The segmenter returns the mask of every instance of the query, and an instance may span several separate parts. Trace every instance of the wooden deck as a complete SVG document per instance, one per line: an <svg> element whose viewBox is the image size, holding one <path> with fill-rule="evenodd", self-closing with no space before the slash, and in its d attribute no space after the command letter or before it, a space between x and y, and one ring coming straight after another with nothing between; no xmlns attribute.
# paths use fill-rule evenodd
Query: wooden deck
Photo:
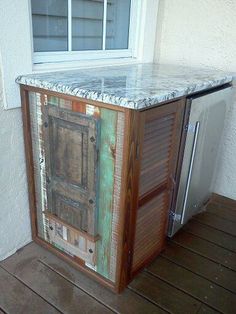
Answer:
<svg viewBox="0 0 236 314"><path fill-rule="evenodd" d="M116 295L71 267L44 249L33 243L28 245L9 258L0 263L0 313L25 314L30 313L126 313L130 314L177 313L185 314L198 313L236 313L236 202L225 198L216 196L212 203L208 205L207 211L195 217L169 242L165 251L144 271L136 277L122 295Z"/></svg>

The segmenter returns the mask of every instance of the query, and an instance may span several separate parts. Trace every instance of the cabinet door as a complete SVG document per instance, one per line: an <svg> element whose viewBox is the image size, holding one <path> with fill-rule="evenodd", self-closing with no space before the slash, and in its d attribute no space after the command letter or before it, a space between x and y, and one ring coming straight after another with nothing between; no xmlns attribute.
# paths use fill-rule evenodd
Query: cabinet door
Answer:
<svg viewBox="0 0 236 314"><path fill-rule="evenodd" d="M147 110L142 113L144 116L144 129L141 162L141 166L139 182L139 197L138 208L136 218L136 227L133 254L132 271L135 272L142 267L159 252L163 249L166 236L166 228L170 203L173 186L175 179L176 167L183 122L184 102L181 100L152 109Z"/></svg>
<svg viewBox="0 0 236 314"><path fill-rule="evenodd" d="M99 136L99 124L98 120L85 114L77 113L61 109L55 106L47 105L44 109L44 135L46 155L46 170L47 192L47 211L63 221L79 230L86 232L92 235L96 235L96 224L97 174L97 159Z"/></svg>

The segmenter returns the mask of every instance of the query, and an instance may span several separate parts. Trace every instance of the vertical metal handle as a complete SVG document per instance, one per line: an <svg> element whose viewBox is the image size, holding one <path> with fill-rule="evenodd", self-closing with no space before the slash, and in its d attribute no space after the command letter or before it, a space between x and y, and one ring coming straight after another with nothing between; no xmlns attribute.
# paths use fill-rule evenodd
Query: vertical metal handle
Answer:
<svg viewBox="0 0 236 314"><path fill-rule="evenodd" d="M199 133L200 123L201 122L197 121L195 126L194 137L193 145L192 150L189 169L187 180L186 188L185 192L184 197L183 209L181 217L181 224L185 223L184 222L185 213L186 209L187 201L189 190L192 173L194 160L196 151L198 137Z"/></svg>

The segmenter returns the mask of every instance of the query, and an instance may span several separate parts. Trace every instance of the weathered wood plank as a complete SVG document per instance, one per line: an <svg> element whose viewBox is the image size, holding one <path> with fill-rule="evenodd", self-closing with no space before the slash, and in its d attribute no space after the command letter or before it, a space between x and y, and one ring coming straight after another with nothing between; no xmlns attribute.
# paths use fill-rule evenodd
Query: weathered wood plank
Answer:
<svg viewBox="0 0 236 314"><path fill-rule="evenodd" d="M58 310L48 303L42 298L32 291L25 285L1 267L0 268L0 305L3 310L2 312L0 308L0 313L5 313L3 312L12 313L60 313Z"/></svg>
<svg viewBox="0 0 236 314"><path fill-rule="evenodd" d="M236 223L235 223L219 217L213 214L206 212L204 212L195 216L194 215L194 219L202 223L222 231L228 234L230 234L234 236L236 236Z"/></svg>
<svg viewBox="0 0 236 314"><path fill-rule="evenodd" d="M201 256L172 242L168 242L166 249L162 253L161 255L171 261L191 271L196 274L201 276L235 293L236 293L236 273L233 271L217 263L213 262L208 259Z"/></svg>
<svg viewBox="0 0 236 314"><path fill-rule="evenodd" d="M230 251L218 246L215 244L200 238L187 232L182 231L178 233L177 233L174 238L173 237L172 241L201 255L215 262L223 265L233 270L236 270L236 253L234 253Z"/></svg>
<svg viewBox="0 0 236 314"><path fill-rule="evenodd" d="M236 223L236 207L235 205L235 209L230 208L225 205L220 204L211 202L207 206L207 212L215 215L220 217L231 221Z"/></svg>
<svg viewBox="0 0 236 314"><path fill-rule="evenodd" d="M223 248L236 252L236 241L234 236L225 233L221 231L208 226L202 224L196 220L192 220L186 224L183 228L186 231L199 237L223 247Z"/></svg>
<svg viewBox="0 0 236 314"><path fill-rule="evenodd" d="M72 283L49 268L35 258L35 256L26 258L22 257L24 254L23 249L16 259L14 255L5 261L4 260L3 267L5 268L27 285L31 287L32 290L41 296L54 306L64 313L78 313L78 307L81 313L112 313L112 311L97 301L92 297L74 285ZM69 274L67 278L70 278Z"/></svg>
<svg viewBox="0 0 236 314"><path fill-rule="evenodd" d="M36 194L35 197L36 201L35 205L37 209L36 213L37 219L37 233L41 238L45 238L44 230L43 217L42 213L43 209L43 195L45 195L44 186L44 170L45 166L44 161L45 160L44 151L42 143L42 124L41 95L38 93L29 92L29 107L30 121L32 144L33 165L34 173L34 178Z"/></svg>
<svg viewBox="0 0 236 314"><path fill-rule="evenodd" d="M209 307L204 304L203 303L197 313L198 314L219 314L219 312Z"/></svg>
<svg viewBox="0 0 236 314"><path fill-rule="evenodd" d="M120 222L122 214L122 193L123 183L122 176L124 164L124 147L125 125L125 114L119 111L117 114L116 139L116 150L115 154L114 175L114 182L113 197L112 220L111 240L110 255L110 267L109 272L110 272L109 276L110 280L114 282L116 278L118 266L118 255L119 239L121 232L121 224Z"/></svg>
<svg viewBox="0 0 236 314"><path fill-rule="evenodd" d="M236 200L231 199L227 197L217 194L213 193L212 196L211 201L215 202L222 205L229 207L233 209L236 209Z"/></svg>
<svg viewBox="0 0 236 314"><path fill-rule="evenodd" d="M145 299L133 292L127 289L120 295L117 295L112 292L82 273L78 271L48 251L34 243L31 243L18 253L11 258L11 267L15 269L29 260L40 260L47 267L53 270L66 279L90 295L101 303L105 304L115 312L125 314L135 313L139 314L148 313L158 314L158 313L162 314L165 312ZM4 263L8 264L8 259Z"/></svg>
<svg viewBox="0 0 236 314"><path fill-rule="evenodd" d="M236 302L235 294L195 274L177 265L162 257L158 257L153 264L148 267L148 272L154 275L179 289L189 294L204 303L216 310L221 311L219 312L230 314L235 314Z"/></svg>
<svg viewBox="0 0 236 314"><path fill-rule="evenodd" d="M46 151L47 181L48 211L54 214L66 222L79 229L87 232L93 235L97 234L96 225L96 195L97 167L96 163L97 159L97 151L96 146L99 142L99 121L91 117L81 113L76 113L53 106L48 106L44 108L44 136ZM56 189L58 183L64 186L65 191L63 194L61 189ZM73 197L75 189L77 197Z"/></svg>
<svg viewBox="0 0 236 314"><path fill-rule="evenodd" d="M116 130L117 112L111 110L105 109L101 109L101 128L100 143L99 166L99 198L98 202L99 206L98 219L98 233L102 238L98 241L97 250L97 272L109 279L110 275L110 265L111 243L112 214L113 195L114 181L114 154L116 143Z"/></svg>
<svg viewBox="0 0 236 314"><path fill-rule="evenodd" d="M172 313L179 314L183 314L183 308L185 313L197 313L201 303L194 298L179 290L175 288L161 280L147 273L142 272L130 283L129 288L136 292L140 295L144 297L161 307L165 310Z"/></svg>

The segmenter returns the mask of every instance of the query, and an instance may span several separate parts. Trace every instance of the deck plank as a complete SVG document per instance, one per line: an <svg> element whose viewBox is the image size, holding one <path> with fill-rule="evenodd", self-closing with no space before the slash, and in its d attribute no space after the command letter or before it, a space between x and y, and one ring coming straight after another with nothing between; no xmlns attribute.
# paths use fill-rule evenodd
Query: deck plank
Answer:
<svg viewBox="0 0 236 314"><path fill-rule="evenodd" d="M178 232L171 241L176 243L201 255L215 262L223 265L235 271L236 271L236 253L234 253L206 240L200 238L192 234L183 231Z"/></svg>
<svg viewBox="0 0 236 314"><path fill-rule="evenodd" d="M193 219L198 221L202 223L224 232L231 235L236 236L236 223L217 216L213 214L207 212L203 212L193 217Z"/></svg>
<svg viewBox="0 0 236 314"><path fill-rule="evenodd" d="M30 258L17 259L18 261L16 267L15 265L14 256L13 259L9 258L7 263L3 263L3 267L16 276L27 285L31 287L33 291L34 291L56 307L63 313L78 313L78 306L81 313L113 313L110 309L100 303L80 289L69 282L55 272L48 268L37 260Z"/></svg>
<svg viewBox="0 0 236 314"><path fill-rule="evenodd" d="M41 247L34 243L32 243L24 247L11 262L11 268L16 269L19 264L23 263L28 260L40 260L40 262L45 264L45 266L50 268L59 274L90 295L101 303L105 304L114 311L120 313L124 314L135 313L139 314L148 313L159 314L163 314L166 312L161 309L147 300L141 297L135 293L127 289L120 295L115 294L88 277L81 272L75 269L68 264L50 252Z"/></svg>
<svg viewBox="0 0 236 314"><path fill-rule="evenodd" d="M236 293L236 273L233 271L217 263L213 262L208 259L201 256L195 253L172 242L169 242L166 248L161 255L166 258L175 263L189 270L198 275L203 277L224 288L229 290L234 293Z"/></svg>
<svg viewBox="0 0 236 314"><path fill-rule="evenodd" d="M209 307L204 304L202 304L197 313L198 314L219 314L219 311L217 311Z"/></svg>
<svg viewBox="0 0 236 314"><path fill-rule="evenodd" d="M0 308L0 314L5 312L10 314L21 313L49 313L51 314L56 313L60 313L59 311L48 303L17 279L1 267L0 268L0 304L3 311L2 312Z"/></svg>
<svg viewBox="0 0 236 314"><path fill-rule="evenodd" d="M235 313L236 303L236 299L234 294L197 275L181 267L162 257L158 257L148 268L148 272L152 274L187 293L216 310L223 312L221 313L233 314Z"/></svg>
<svg viewBox="0 0 236 314"><path fill-rule="evenodd" d="M234 210L232 207L227 207L227 206L212 202L210 202L207 206L207 212L208 212L215 215L228 220L236 223L236 205Z"/></svg>
<svg viewBox="0 0 236 314"><path fill-rule="evenodd" d="M232 251L236 253L236 240L234 236L230 235L206 225L201 224L201 223L196 220L192 220L186 224L183 228L183 230L184 230L199 237L223 247L224 248Z"/></svg>
<svg viewBox="0 0 236 314"><path fill-rule="evenodd" d="M221 195L214 193L213 192L211 202L213 202L221 205L228 208L235 209L236 209L236 200L231 199Z"/></svg>
<svg viewBox="0 0 236 314"><path fill-rule="evenodd" d="M181 314L183 313L183 308L186 313L191 313L193 314L197 312L201 305L201 302L172 286L157 278L147 273L142 272L132 282L129 286L130 288L149 300L159 305L164 309L172 313Z"/></svg>
<svg viewBox="0 0 236 314"><path fill-rule="evenodd" d="M115 294L45 249L34 243L28 245L9 258L4 261L0 262L0 314L25 313L103 313L140 314L147 313L158 314L171 313L212 314L221 312L228 314L235 313L236 303L236 218L236 201L230 200L224 197L214 195L213 199L207 206L207 211L200 214L193 219L168 242L166 250L144 271L138 275L121 295Z"/></svg>

